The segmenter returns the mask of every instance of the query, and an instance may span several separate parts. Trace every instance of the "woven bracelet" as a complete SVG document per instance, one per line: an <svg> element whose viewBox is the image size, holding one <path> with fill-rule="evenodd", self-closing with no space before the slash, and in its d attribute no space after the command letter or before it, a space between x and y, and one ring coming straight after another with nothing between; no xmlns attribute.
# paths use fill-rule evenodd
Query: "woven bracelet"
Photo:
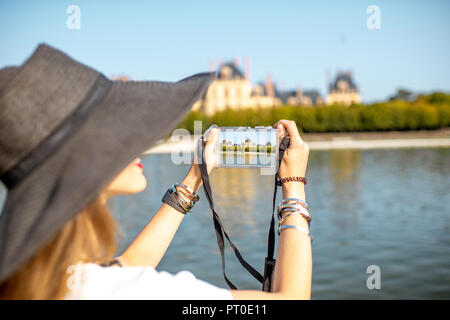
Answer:
<svg viewBox="0 0 450 320"><path fill-rule="evenodd" d="M302 182L305 186L307 183L307 179L304 177L294 176L296 177L288 177L282 178L276 182L280 187L283 183L290 182Z"/></svg>

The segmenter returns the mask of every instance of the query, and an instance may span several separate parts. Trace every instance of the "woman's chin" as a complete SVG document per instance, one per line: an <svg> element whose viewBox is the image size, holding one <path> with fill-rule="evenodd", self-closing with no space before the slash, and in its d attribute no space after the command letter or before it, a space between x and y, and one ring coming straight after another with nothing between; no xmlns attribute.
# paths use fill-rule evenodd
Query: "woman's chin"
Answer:
<svg viewBox="0 0 450 320"><path fill-rule="evenodd" d="M143 177L141 178L134 184L133 189L134 192L131 193L137 193L141 192L146 189L147 183L145 176L141 176Z"/></svg>
<svg viewBox="0 0 450 320"><path fill-rule="evenodd" d="M132 184L125 186L119 190L117 190L117 193L122 195L129 194L134 194L142 192L146 188L147 184L146 178L142 175L142 176L134 180Z"/></svg>
<svg viewBox="0 0 450 320"><path fill-rule="evenodd" d="M147 187L147 182L146 178L141 169L134 165L129 167L121 173L110 183L106 189L106 193L111 196L118 195L122 195L133 194L141 192Z"/></svg>

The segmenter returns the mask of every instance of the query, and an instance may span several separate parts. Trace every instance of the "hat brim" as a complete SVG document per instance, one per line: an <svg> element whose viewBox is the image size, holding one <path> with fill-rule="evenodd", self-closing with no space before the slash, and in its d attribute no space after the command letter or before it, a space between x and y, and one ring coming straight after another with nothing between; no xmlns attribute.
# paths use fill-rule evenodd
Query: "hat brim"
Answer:
<svg viewBox="0 0 450 320"><path fill-rule="evenodd" d="M152 146L155 142L164 137L180 122L193 105L202 95L215 77L215 73L201 73L174 83L164 82L140 82L132 81L126 82L112 81L110 89L89 117L74 134L47 159L11 189L8 192L0 219L0 282L6 278L57 234L64 224L72 218L99 195L103 188L135 158Z"/></svg>

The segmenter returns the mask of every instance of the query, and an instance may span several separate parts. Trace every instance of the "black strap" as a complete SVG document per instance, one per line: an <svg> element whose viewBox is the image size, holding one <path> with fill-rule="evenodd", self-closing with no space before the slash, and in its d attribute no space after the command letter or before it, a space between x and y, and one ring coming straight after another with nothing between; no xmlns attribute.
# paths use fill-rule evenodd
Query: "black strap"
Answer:
<svg viewBox="0 0 450 320"><path fill-rule="evenodd" d="M203 136L199 139L199 144L196 149L200 154L197 155L197 159L201 159L199 165L202 177L205 195L209 203L210 208L212 212L214 227L215 228L218 246L221 254L223 274L225 280L231 289L237 289L237 287L230 281L226 275L225 270L224 243L224 234L233 250L238 260L245 269L257 280L264 285L268 278L271 278L273 270L274 262L273 258L273 263L267 263L267 257L264 272L264 277L245 260L237 248L233 243L226 232L217 213L214 208L214 204L212 196L212 192L209 180L209 176L207 171L205 155L204 151L206 142ZM271 230L273 231L273 235L269 234L269 246L273 246L271 250L269 247L269 253L272 252L272 257L273 257L274 245L275 238L274 231L274 217L272 212ZM280 149L279 159L281 159L287 146L285 148L282 142L286 140L286 136L282 141L281 145L283 145L283 150ZM276 185L275 183L274 205L275 207ZM278 169L275 178L277 180ZM287 140L287 145L289 144L289 140Z"/></svg>
<svg viewBox="0 0 450 320"><path fill-rule="evenodd" d="M209 178L206 165L205 156L204 150L206 142L202 136L199 140L199 144L197 149L201 154L201 160L199 164L200 169L202 177L205 195L209 203L210 208L212 212L215 231L220 252L221 253L223 273L225 280L231 289L237 289L237 287L230 281L226 275L225 270L224 243L224 235L233 249L236 256L239 261L246 270L257 280L262 283L263 281L263 276L248 263L245 260L237 248L233 243L224 229L220 219L217 213L214 208L214 203L213 201L211 187L209 182Z"/></svg>
<svg viewBox="0 0 450 320"><path fill-rule="evenodd" d="M264 274L264 278L262 290L267 292L271 292L272 282L272 277L273 271L275 267L274 250L275 244L275 220L274 215L276 199L277 194L278 180L278 173L281 163L283 157L286 149L288 148L290 141L289 137L285 136L282 140L279 147L278 167L275 175L273 199L272 215L268 237L268 252L265 261Z"/></svg>

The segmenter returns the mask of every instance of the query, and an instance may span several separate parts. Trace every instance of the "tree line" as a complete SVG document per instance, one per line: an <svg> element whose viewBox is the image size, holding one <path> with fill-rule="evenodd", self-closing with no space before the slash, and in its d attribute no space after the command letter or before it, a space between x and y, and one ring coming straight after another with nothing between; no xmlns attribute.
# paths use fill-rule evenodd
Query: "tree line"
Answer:
<svg viewBox="0 0 450 320"><path fill-rule="evenodd" d="M203 130L214 124L221 126L271 126L280 119L288 119L296 121L297 125L302 132L310 133L317 132L341 132L411 130L429 130L450 127L450 94L436 92L428 95L419 95L412 101L394 99L384 102L366 105L362 104L349 106L336 105L324 106L280 106L272 108L245 108L237 110L227 109L209 116L199 111L191 111L178 127L185 128L192 133L194 132L194 121L199 120L203 121Z"/></svg>

